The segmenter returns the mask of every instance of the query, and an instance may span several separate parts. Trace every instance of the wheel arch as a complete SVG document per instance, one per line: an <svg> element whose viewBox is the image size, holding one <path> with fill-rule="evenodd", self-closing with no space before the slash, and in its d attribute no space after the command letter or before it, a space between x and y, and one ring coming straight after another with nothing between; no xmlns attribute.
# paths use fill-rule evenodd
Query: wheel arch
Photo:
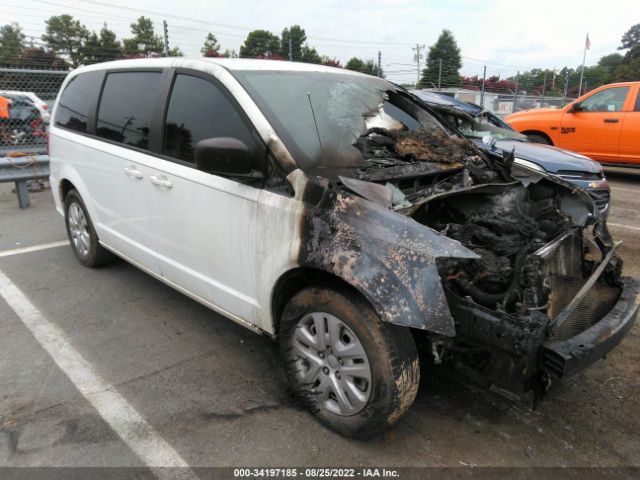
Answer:
<svg viewBox="0 0 640 480"><path fill-rule="evenodd" d="M377 311L375 307L366 295L345 280L334 274L326 271L311 267L297 267L283 273L276 282L271 295L271 312L274 328L274 337L277 337L279 327L280 319L286 305L297 293L306 288L313 286L317 286L328 287L336 289L348 290L360 296Z"/></svg>
<svg viewBox="0 0 640 480"><path fill-rule="evenodd" d="M549 143L549 145L554 145L554 143L551 137L546 133L540 130L539 130L529 129L531 130L526 130L519 132L527 136L532 135L537 135L545 138Z"/></svg>

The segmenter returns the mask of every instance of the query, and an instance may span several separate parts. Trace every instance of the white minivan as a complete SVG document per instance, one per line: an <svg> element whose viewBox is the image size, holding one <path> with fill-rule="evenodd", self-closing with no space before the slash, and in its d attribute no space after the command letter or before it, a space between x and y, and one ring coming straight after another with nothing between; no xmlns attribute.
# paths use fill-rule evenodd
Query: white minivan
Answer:
<svg viewBox="0 0 640 480"><path fill-rule="evenodd" d="M54 107L50 131L51 186L57 209L64 217L73 249L82 264L94 268L121 257L154 277L245 327L278 340L291 386L308 409L325 424L343 434L361 438L381 433L401 417L415 399L421 374L416 339L434 363L449 366L513 398L540 398L558 381L600 359L626 336L638 313L636 281L620 276L621 263L603 219L588 194L561 180L516 164L513 156L499 157L479 151L417 97L384 79L320 65L264 60L160 58L110 62L76 69L66 79ZM582 241L589 234L596 242Z"/></svg>

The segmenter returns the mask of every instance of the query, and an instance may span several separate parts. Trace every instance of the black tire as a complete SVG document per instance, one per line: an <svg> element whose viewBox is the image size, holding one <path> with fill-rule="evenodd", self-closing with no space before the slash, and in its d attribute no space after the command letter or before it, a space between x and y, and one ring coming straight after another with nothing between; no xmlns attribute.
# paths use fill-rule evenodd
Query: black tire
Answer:
<svg viewBox="0 0 640 480"><path fill-rule="evenodd" d="M552 143L546 136L539 134L527 134L527 138L532 142L542 144L548 145L552 145Z"/></svg>
<svg viewBox="0 0 640 480"><path fill-rule="evenodd" d="M115 255L103 247L99 244L98 237L93 225L90 217L82 198L76 190L70 190L65 197L64 202L65 223L67 234L73 250L79 261L84 265L91 268L102 266L112 262L116 259ZM86 229L89 238L87 251L83 253L74 241L70 224L70 209L72 205L76 205L81 209L86 221Z"/></svg>
<svg viewBox="0 0 640 480"><path fill-rule="evenodd" d="M279 344L289 382L297 396L308 410L321 422L333 430L343 435L355 438L365 438L380 435L397 421L412 404L417 394L420 378L420 368L416 345L409 329L383 322L369 304L358 294L346 290L339 291L328 288L315 287L304 289L295 295L287 304L282 315L279 330ZM330 411L314 393L313 386L300 380L305 362L294 346L296 328L303 328L302 323L313 312L337 317L357 337L356 341L364 348L371 372L371 382L367 385L369 395L366 405L355 414L341 415ZM350 392L343 390L345 396ZM334 352L335 358L340 354Z"/></svg>

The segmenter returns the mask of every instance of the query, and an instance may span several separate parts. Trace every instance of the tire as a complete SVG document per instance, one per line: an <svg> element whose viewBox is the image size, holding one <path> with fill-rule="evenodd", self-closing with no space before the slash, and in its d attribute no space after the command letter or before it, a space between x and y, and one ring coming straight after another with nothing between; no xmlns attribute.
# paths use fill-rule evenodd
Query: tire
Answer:
<svg viewBox="0 0 640 480"><path fill-rule="evenodd" d="M279 344L289 382L298 398L317 419L331 429L345 436L361 439L379 435L393 425L412 404L417 394L420 378L419 360L414 340L409 329L382 322L371 306L358 294L343 290L339 291L328 288L313 287L304 289L295 295L286 305L280 321Z"/></svg>
<svg viewBox="0 0 640 480"><path fill-rule="evenodd" d="M542 144L548 145L552 145L551 141L545 136L544 135L536 134L527 134L528 139L532 142Z"/></svg>
<svg viewBox="0 0 640 480"><path fill-rule="evenodd" d="M76 190L70 190L64 200L65 223L67 234L73 250L79 261L84 265L91 268L97 267L108 264L115 260L116 256L107 250L99 244L97 235L85 205L82 199Z"/></svg>

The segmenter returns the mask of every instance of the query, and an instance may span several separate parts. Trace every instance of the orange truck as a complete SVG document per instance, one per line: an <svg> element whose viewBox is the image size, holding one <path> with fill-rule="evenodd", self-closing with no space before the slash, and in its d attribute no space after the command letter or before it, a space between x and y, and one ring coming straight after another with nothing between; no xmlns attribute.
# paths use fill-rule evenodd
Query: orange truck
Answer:
<svg viewBox="0 0 640 480"><path fill-rule="evenodd" d="M605 85L591 91L561 109L544 108L524 111L509 115L505 119L514 129L528 136L531 141L552 145L579 153L605 164L640 167L640 82L626 82Z"/></svg>

